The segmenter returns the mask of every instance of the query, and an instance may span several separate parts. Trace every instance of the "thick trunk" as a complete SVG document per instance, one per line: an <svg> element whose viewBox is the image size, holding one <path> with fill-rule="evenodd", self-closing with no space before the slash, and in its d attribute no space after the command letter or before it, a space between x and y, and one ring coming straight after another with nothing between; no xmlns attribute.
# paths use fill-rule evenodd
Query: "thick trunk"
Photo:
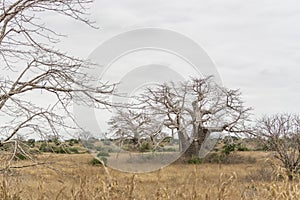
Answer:
<svg viewBox="0 0 300 200"><path fill-rule="evenodd" d="M186 139L185 135L182 131L178 131L179 145L180 152L184 152L189 146L189 142L187 138Z"/></svg>
<svg viewBox="0 0 300 200"><path fill-rule="evenodd" d="M185 160L189 160L190 159L199 157L199 153L201 148L201 145L204 143L205 139L209 133L208 129L199 126L193 131L197 131L193 133L194 137L191 144L186 150L183 155L183 157Z"/></svg>
<svg viewBox="0 0 300 200"><path fill-rule="evenodd" d="M192 104L193 109L193 113L192 118L194 122L193 124L192 141L190 145L183 154L182 156L184 160L188 160L192 158L197 158L199 155L200 150L203 143L205 139L208 134L208 129L204 128L202 122L202 117L203 117L199 109L198 101L194 101Z"/></svg>

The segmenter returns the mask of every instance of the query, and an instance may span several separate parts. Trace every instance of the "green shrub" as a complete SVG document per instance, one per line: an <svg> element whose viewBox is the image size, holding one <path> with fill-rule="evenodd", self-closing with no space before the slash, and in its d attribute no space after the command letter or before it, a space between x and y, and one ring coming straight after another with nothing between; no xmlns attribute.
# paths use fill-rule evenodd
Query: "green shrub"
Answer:
<svg viewBox="0 0 300 200"><path fill-rule="evenodd" d="M253 150L258 151L271 151L272 148L268 145L264 144L263 144L259 146L255 149Z"/></svg>
<svg viewBox="0 0 300 200"><path fill-rule="evenodd" d="M68 149L71 153L78 154L79 154L79 152L78 148L74 147L69 147Z"/></svg>
<svg viewBox="0 0 300 200"><path fill-rule="evenodd" d="M97 155L97 157L109 157L110 156L108 152L99 152Z"/></svg>
<svg viewBox="0 0 300 200"><path fill-rule="evenodd" d="M206 157L202 159L203 163L211 163L228 164L239 164L243 163L252 164L256 162L256 158L249 156L243 156L233 153L234 154L216 153L209 153Z"/></svg>
<svg viewBox="0 0 300 200"><path fill-rule="evenodd" d="M228 155L232 152L235 151L236 145L234 144L225 144L223 147L223 153L227 155Z"/></svg>
<svg viewBox="0 0 300 200"><path fill-rule="evenodd" d="M28 139L27 142L28 146L32 148L36 147L35 146L35 139Z"/></svg>
<svg viewBox="0 0 300 200"><path fill-rule="evenodd" d="M98 159L94 158L88 163L94 166L97 165L101 165L101 163Z"/></svg>
<svg viewBox="0 0 300 200"><path fill-rule="evenodd" d="M143 152L147 152L151 150L151 146L150 148L151 145L147 142L146 142L142 144L140 148L140 151Z"/></svg>
<svg viewBox="0 0 300 200"><path fill-rule="evenodd" d="M69 145L72 146L75 144L79 144L79 141L76 139L72 139L65 141L68 142Z"/></svg>
<svg viewBox="0 0 300 200"><path fill-rule="evenodd" d="M11 148L12 150L12 148L11 144L7 143L5 144L1 144L0 149L2 151L9 151Z"/></svg>
<svg viewBox="0 0 300 200"><path fill-rule="evenodd" d="M31 154L39 154L42 152L40 151L39 150L35 148L32 148L28 150L28 153Z"/></svg>
<svg viewBox="0 0 300 200"><path fill-rule="evenodd" d="M88 163L94 166L98 165L102 165L101 160L106 166L107 160L107 158L105 157L100 157L99 159L95 158L94 158Z"/></svg>
<svg viewBox="0 0 300 200"><path fill-rule="evenodd" d="M49 145L46 143L44 142L40 145L39 150L42 152L53 152L53 151Z"/></svg>
<svg viewBox="0 0 300 200"><path fill-rule="evenodd" d="M100 159L106 166L107 162L107 157L100 157Z"/></svg>
<svg viewBox="0 0 300 200"><path fill-rule="evenodd" d="M54 147L56 146L52 147L54 153L61 154L71 154L71 152L68 148L60 146L56 147Z"/></svg>
<svg viewBox="0 0 300 200"><path fill-rule="evenodd" d="M243 144L239 143L236 147L237 151L249 151L249 149L245 146Z"/></svg>
<svg viewBox="0 0 300 200"><path fill-rule="evenodd" d="M189 160L188 159L188 164L201 164L202 163L202 159L197 157L196 157L194 158L193 158Z"/></svg>
<svg viewBox="0 0 300 200"><path fill-rule="evenodd" d="M27 156L21 153L16 153L15 155L15 159L18 160L26 160L29 158Z"/></svg>
<svg viewBox="0 0 300 200"><path fill-rule="evenodd" d="M72 149L72 147L62 146L63 145L59 146L50 145L46 143L42 143L39 148L39 151L43 152L47 152L60 154L64 154L79 153L78 149L73 147Z"/></svg>

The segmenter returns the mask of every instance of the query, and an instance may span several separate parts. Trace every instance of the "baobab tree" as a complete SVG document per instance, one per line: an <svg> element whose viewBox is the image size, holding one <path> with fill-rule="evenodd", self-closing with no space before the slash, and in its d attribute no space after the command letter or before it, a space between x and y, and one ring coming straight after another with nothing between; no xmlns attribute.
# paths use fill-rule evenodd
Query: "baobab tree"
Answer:
<svg viewBox="0 0 300 200"><path fill-rule="evenodd" d="M14 154L20 146L18 140L18 134L26 135L33 132L43 137L53 134L59 136L65 131L62 129L77 128L74 124L71 125L67 120L72 119L72 114L70 111L70 105L72 101L98 107L109 104L105 99L106 95L111 94L115 85L103 84L99 83L96 87L89 83L94 78L82 72L82 69L93 67L92 63L69 55L54 47L59 41L60 35L56 31L46 26L40 17L53 14L58 14L62 16L66 16L89 26L93 27L93 23L86 18L87 10L87 6L93 1L87 0L13 0L6 0L1 2L0 7L0 61L1 65L0 88L0 114L1 118L0 131L0 146L9 143L14 144ZM37 96L44 99L40 100L35 99Z"/></svg>
<svg viewBox="0 0 300 200"><path fill-rule="evenodd" d="M293 179L296 174L299 174L300 170L300 116L295 114L283 113L285 114L278 114L271 116L266 116L259 120L258 120L257 124L252 133L257 137L265 144L267 148L275 152L275 158L279 160L287 171L289 179Z"/></svg>
<svg viewBox="0 0 300 200"><path fill-rule="evenodd" d="M142 148L143 143L155 150L163 140L167 137L167 133L162 130L163 126L162 122L155 118L155 116L151 115L144 110L140 112L134 109L126 108L118 108L108 123L110 126L110 131L115 134L112 135L118 139L119 145L122 149L122 144L126 141L131 141L133 148L138 150Z"/></svg>
<svg viewBox="0 0 300 200"><path fill-rule="evenodd" d="M241 98L241 94L239 90L230 90L215 84L212 77L207 77L205 78L194 78L188 81L180 83L167 83L158 85L155 87L147 88L145 92L136 97L135 110L139 107L143 110L147 110L150 115L155 117L159 116L164 127L176 132L179 140L180 150L185 153L185 158L190 158L198 155L202 145L209 137L214 132L225 132L242 133L245 129L245 124L249 118L251 108L245 107Z"/></svg>

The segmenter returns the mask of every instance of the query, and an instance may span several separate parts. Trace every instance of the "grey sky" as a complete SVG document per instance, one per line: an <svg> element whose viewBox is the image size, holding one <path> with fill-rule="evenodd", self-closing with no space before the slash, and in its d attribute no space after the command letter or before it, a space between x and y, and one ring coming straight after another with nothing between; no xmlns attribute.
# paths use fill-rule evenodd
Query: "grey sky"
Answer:
<svg viewBox="0 0 300 200"><path fill-rule="evenodd" d="M87 57L103 41L118 33L142 27L159 27L174 30L191 38L201 45L215 62L223 81L224 85L230 88L240 88L247 105L253 107L257 116L279 112L294 112L299 113L300 91L299 67L300 59L300 2L296 0L281 1L277 0L256 0L248 1L230 0L226 1L218 0L203 1L195 0L167 0L163 1L153 0L96 0L91 9L91 18L95 20L100 29L94 30L82 24L66 19L62 19L58 16L47 16L48 24L57 28L62 33L69 35L67 38L63 38L60 46L67 51L78 56Z"/></svg>

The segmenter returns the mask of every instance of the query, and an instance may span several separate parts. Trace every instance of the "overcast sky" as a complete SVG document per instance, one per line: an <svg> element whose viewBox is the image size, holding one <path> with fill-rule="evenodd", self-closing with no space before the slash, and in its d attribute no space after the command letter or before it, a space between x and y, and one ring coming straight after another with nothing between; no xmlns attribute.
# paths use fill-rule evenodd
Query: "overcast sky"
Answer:
<svg viewBox="0 0 300 200"><path fill-rule="evenodd" d="M57 16L47 16L49 26L53 26L69 37L62 39L61 47L67 51L77 56L86 57L102 42L116 34L133 29L147 27L158 27L173 30L183 34L192 39L202 46L215 63L225 86L231 88L241 88L246 105L255 108L254 113L258 116L265 113L270 114L280 112L292 112L299 113L300 91L300 36L300 1L296 0L281 1L277 0L254 0L250 1L230 0L211 0L207 1L197 0L166 0L162 1L154 0L96 0L91 9L91 19L95 20L100 29L92 29L82 24L66 19L62 19Z"/></svg>

